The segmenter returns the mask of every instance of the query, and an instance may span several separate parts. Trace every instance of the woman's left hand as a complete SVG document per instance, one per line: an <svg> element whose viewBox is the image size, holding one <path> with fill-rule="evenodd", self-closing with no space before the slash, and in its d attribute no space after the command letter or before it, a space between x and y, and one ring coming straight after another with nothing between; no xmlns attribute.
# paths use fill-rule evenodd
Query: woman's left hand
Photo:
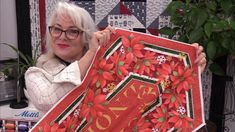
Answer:
<svg viewBox="0 0 235 132"><path fill-rule="evenodd" d="M203 51L203 47L201 46L197 43L193 43L192 46L194 46L196 49L197 58L196 58L195 62L199 67L200 65L201 72L201 74L204 70L206 66L206 55Z"/></svg>

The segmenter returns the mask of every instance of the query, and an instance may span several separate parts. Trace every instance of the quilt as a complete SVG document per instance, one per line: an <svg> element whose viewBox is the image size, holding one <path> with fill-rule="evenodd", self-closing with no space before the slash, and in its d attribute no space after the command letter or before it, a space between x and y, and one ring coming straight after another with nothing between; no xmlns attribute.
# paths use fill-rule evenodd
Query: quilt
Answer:
<svg viewBox="0 0 235 132"><path fill-rule="evenodd" d="M112 35L109 44L104 47L100 47L86 76L82 84L70 92L45 115L32 129L33 132L40 131L48 132L53 131L79 131L97 132L101 131L114 132L145 132L186 131L196 131L205 125L200 73L200 69L194 62L196 58L196 49L192 46L188 44L148 34L121 29L116 29L116 34Z"/></svg>

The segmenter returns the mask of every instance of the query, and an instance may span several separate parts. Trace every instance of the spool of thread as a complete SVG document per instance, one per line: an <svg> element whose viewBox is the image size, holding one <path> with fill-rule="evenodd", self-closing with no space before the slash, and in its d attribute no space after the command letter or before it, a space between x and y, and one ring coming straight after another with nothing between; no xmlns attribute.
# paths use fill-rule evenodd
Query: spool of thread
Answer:
<svg viewBox="0 0 235 132"><path fill-rule="evenodd" d="M19 122L18 125L18 132L25 132L29 130L29 127L27 122Z"/></svg>
<svg viewBox="0 0 235 132"><path fill-rule="evenodd" d="M15 122L11 121L7 121L5 125L5 129L8 130L14 130L15 128Z"/></svg>

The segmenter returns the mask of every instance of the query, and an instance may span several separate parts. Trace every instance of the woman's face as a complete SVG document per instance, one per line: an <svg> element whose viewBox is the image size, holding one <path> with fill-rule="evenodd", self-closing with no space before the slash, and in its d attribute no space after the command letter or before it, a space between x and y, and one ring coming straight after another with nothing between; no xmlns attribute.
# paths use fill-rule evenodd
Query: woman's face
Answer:
<svg viewBox="0 0 235 132"><path fill-rule="evenodd" d="M79 60L83 55L85 48L84 44L82 42L82 33L74 24L70 17L66 16L58 16L55 20L55 24L51 26L50 33L51 33L51 44L54 54L63 60L68 62L72 62L76 60ZM57 34L60 34L60 31L67 31L67 33L63 32L62 32L60 36ZM54 34L56 35L52 35L52 34ZM76 36L77 33L77 38ZM73 39L70 38L72 37ZM75 38L74 36L75 34Z"/></svg>

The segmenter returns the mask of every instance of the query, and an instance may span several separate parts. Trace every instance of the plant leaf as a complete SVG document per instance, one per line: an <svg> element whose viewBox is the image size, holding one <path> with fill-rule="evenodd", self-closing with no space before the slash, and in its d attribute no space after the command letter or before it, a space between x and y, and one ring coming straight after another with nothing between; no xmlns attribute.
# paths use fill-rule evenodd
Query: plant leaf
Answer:
<svg viewBox="0 0 235 132"><path fill-rule="evenodd" d="M190 33L189 40L190 43L196 42L204 35L203 30L204 29L200 27L200 28L194 30Z"/></svg>
<svg viewBox="0 0 235 132"><path fill-rule="evenodd" d="M195 26L196 29L202 26L205 21L206 21L208 16L206 12L205 11L205 10L198 8L196 11L196 28Z"/></svg>
<svg viewBox="0 0 235 132"><path fill-rule="evenodd" d="M36 62L39 56L38 54L41 43L39 42L40 43L36 44L36 47L34 51L33 57L32 57L35 62L34 64L36 65Z"/></svg>
<svg viewBox="0 0 235 132"><path fill-rule="evenodd" d="M206 35L210 38L210 36L212 32L213 26L211 22L207 22L204 26L204 30Z"/></svg>
<svg viewBox="0 0 235 132"><path fill-rule="evenodd" d="M26 57L22 52L12 45L5 43L0 43L1 44L8 46L16 52L20 58L21 58L28 64L29 63L27 58Z"/></svg>
<svg viewBox="0 0 235 132"><path fill-rule="evenodd" d="M186 5L190 5L189 4L191 0L186 0Z"/></svg>
<svg viewBox="0 0 235 132"><path fill-rule="evenodd" d="M164 27L160 29L159 32L160 34L169 35L169 38L172 38L176 33L174 30L169 27Z"/></svg>
<svg viewBox="0 0 235 132"><path fill-rule="evenodd" d="M231 27L234 31L235 29L235 21L231 21L230 24Z"/></svg>
<svg viewBox="0 0 235 132"><path fill-rule="evenodd" d="M231 48L231 41L230 43L231 40L225 37L224 39L223 37L222 45L221 43L222 47L223 47L228 50Z"/></svg>
<svg viewBox="0 0 235 132"><path fill-rule="evenodd" d="M185 4L181 1L172 1L168 6L166 9L169 14L170 12L171 16L172 16L177 13L176 10L183 7L184 5Z"/></svg>
<svg viewBox="0 0 235 132"><path fill-rule="evenodd" d="M210 1L206 3L207 8L208 8L214 12L216 11L216 2L214 1Z"/></svg>
<svg viewBox="0 0 235 132"><path fill-rule="evenodd" d="M214 42L212 41L210 41L207 45L206 52L209 58L212 59L215 57L216 51L216 46Z"/></svg>
<svg viewBox="0 0 235 132"><path fill-rule="evenodd" d="M184 42L188 42L188 40L187 35L181 35L178 39L179 41Z"/></svg>
<svg viewBox="0 0 235 132"><path fill-rule="evenodd" d="M223 70L221 66L220 66L216 63L212 63L209 67L210 70L215 74L220 76L224 76L225 75L225 71Z"/></svg>
<svg viewBox="0 0 235 132"><path fill-rule="evenodd" d="M221 2L221 6L225 13L228 14L229 14L230 10L233 6L232 2L230 1L232 0L224 0L222 1Z"/></svg>
<svg viewBox="0 0 235 132"><path fill-rule="evenodd" d="M224 20L219 20L221 21L215 21L213 25L213 30L218 32L222 31L227 28L229 27L228 22Z"/></svg>

